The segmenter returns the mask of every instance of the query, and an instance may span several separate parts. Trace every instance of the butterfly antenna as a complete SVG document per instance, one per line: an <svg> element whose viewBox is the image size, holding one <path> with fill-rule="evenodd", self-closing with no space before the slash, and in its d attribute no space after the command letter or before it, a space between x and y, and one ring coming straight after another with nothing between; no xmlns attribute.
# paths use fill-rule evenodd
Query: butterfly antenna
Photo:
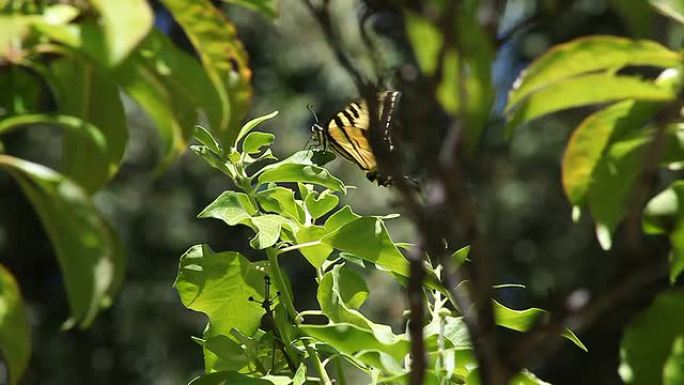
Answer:
<svg viewBox="0 0 684 385"><path fill-rule="evenodd" d="M310 104L305 107L310 111L314 118L315 124L318 125L319 123L319 122L318 118L316 114L313 110L312 104L311 106Z"/></svg>

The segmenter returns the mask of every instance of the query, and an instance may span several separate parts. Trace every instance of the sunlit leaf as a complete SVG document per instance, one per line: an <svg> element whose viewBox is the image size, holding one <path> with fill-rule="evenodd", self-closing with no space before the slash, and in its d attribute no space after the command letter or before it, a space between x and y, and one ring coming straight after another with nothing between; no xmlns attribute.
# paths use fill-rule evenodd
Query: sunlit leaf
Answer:
<svg viewBox="0 0 684 385"><path fill-rule="evenodd" d="M657 10L664 15L671 18L679 23L684 24L684 3L680 0L649 0L649 3Z"/></svg>
<svg viewBox="0 0 684 385"><path fill-rule="evenodd" d="M268 146L273 143L275 137L273 134L261 132L250 132L245 138L243 145L243 152L250 154L255 154L260 152L263 147Z"/></svg>
<svg viewBox="0 0 684 385"><path fill-rule="evenodd" d="M526 331L538 322L544 322L548 316L548 312L544 310L536 308L530 308L523 310L513 310L493 300L494 311L496 324L517 331ZM585 346L570 329L565 328L561 335L572 342L582 350L587 351Z"/></svg>
<svg viewBox="0 0 684 385"><path fill-rule="evenodd" d="M201 126L197 125L193 133L193 137L205 146L215 154L218 155L222 155L221 144L216 139L208 130Z"/></svg>
<svg viewBox="0 0 684 385"><path fill-rule="evenodd" d="M320 268L334 249L325 243L319 243L314 245L303 247L299 249L300 253L316 268ZM302 226L296 234L295 238L298 244L303 244L318 241L328 233L325 228L318 226Z"/></svg>
<svg viewBox="0 0 684 385"><path fill-rule="evenodd" d="M673 349L673 343L678 336L684 335L684 323L681 316L684 312L684 290L669 290L658 295L647 309L635 317L625 330L621 343L621 363L619 372L624 382L631 385L663 384L663 368Z"/></svg>
<svg viewBox="0 0 684 385"><path fill-rule="evenodd" d="M255 10L268 17L275 18L278 14L278 0L222 0L226 2L231 3Z"/></svg>
<svg viewBox="0 0 684 385"><path fill-rule="evenodd" d="M221 108L221 118L217 126L212 128L213 132L218 132L226 144L234 143L238 135L239 123L246 113L252 94L252 89L250 83L252 74L247 61L247 52L238 38L235 27L209 0L163 0L162 2L183 29L195 48L219 96Z"/></svg>
<svg viewBox="0 0 684 385"><path fill-rule="evenodd" d="M335 208L339 202L339 197L329 190L326 190L320 193L313 192L306 197L304 201L309 213L313 219L318 219Z"/></svg>
<svg viewBox="0 0 684 385"><path fill-rule="evenodd" d="M663 385L678 385L684 383L684 333L677 337L672 346L672 350L663 368Z"/></svg>
<svg viewBox="0 0 684 385"><path fill-rule="evenodd" d="M257 201L264 211L284 215L300 223L304 223L304 212L295 200L293 190L278 186L259 191L256 195Z"/></svg>
<svg viewBox="0 0 684 385"><path fill-rule="evenodd" d="M379 266L390 271L404 276L408 276L408 262L392 241L382 219L374 217L361 217L342 226L337 230L324 237L322 241L335 249L355 255L364 260L374 263Z"/></svg>
<svg viewBox="0 0 684 385"><path fill-rule="evenodd" d="M258 177L258 184L289 182L295 182L319 185L338 192L345 192L346 188L342 182L337 178L333 176L325 169L314 165L311 159L312 151L301 151L288 158L276 163L267 166L260 170Z"/></svg>
<svg viewBox="0 0 684 385"><path fill-rule="evenodd" d="M264 281L265 267L259 263L251 263L243 256L236 252L225 252L215 253L206 245L194 245L180 259L178 275L174 284L184 305L193 310L205 313L209 318L209 326L205 333L206 338L218 335L230 335L231 328L235 328L248 335L257 330L264 312L259 303L250 302L249 298L253 297L257 301L262 301L264 294Z"/></svg>
<svg viewBox="0 0 684 385"><path fill-rule="evenodd" d="M107 61L113 66L121 62L144 38L151 29L153 24L153 13L146 0L119 0L115 1L103 0L89 0L92 5L97 9L100 15L100 23L104 31L105 41L107 48Z"/></svg>
<svg viewBox="0 0 684 385"><path fill-rule="evenodd" d="M363 351L378 351L386 354L393 358L396 362L401 362L409 351L409 341L404 337L399 337L395 340L389 343L384 343L375 338L372 332L351 324L342 323L336 324L331 324L325 325L300 325L300 330L309 336L326 343L345 354L351 355Z"/></svg>
<svg viewBox="0 0 684 385"><path fill-rule="evenodd" d="M273 118L278 115L279 111L275 111L271 113L260 117L258 117L253 119L243 125L237 135L235 142L237 143L255 128L262 123Z"/></svg>
<svg viewBox="0 0 684 385"><path fill-rule="evenodd" d="M678 66L681 60L680 55L655 42L646 40L633 40L612 36L605 36L596 35L588 37L581 38L555 46L533 62L520 76L510 93L507 108L508 112L533 94L564 79L570 79L578 75L601 71L615 71L626 66L650 66L666 68ZM574 92L566 92L562 90L567 86L562 86L560 95L564 97L574 97ZM589 91L601 85L585 87L585 91Z"/></svg>
<svg viewBox="0 0 684 385"><path fill-rule="evenodd" d="M624 132L630 129L638 129L645 125L657 110L658 105L650 103L639 103L632 101L624 101L605 108L587 117L574 131L568 143L563 157L562 168L562 176L563 186L570 202L574 205L582 204L594 178L594 173L615 132Z"/></svg>
<svg viewBox="0 0 684 385"><path fill-rule="evenodd" d="M30 328L19 288L16 281L12 275L4 266L0 264L0 350L9 375L9 384L12 385L18 384L28 364L31 350L30 337Z"/></svg>
<svg viewBox="0 0 684 385"><path fill-rule="evenodd" d="M512 129L524 123L550 113L566 109L587 105L631 99L642 101L668 101L674 99L675 93L671 87L658 85L652 82L629 76L615 76L601 73L597 74L592 73L559 80L537 90L522 100L509 112L508 135Z"/></svg>
<svg viewBox="0 0 684 385"><path fill-rule="evenodd" d="M100 216L86 192L67 178L43 166L5 155L0 155L0 167L10 173L18 183L31 202L39 216L55 250L62 271L71 313L69 324L77 323L82 327L89 327L99 310L110 303L113 288L118 284L123 270L124 259L117 239L111 228Z"/></svg>
<svg viewBox="0 0 684 385"><path fill-rule="evenodd" d="M684 271L684 181L675 181L666 189L651 199L645 208L642 219L643 231L649 234L669 234L671 244L670 257L670 282L674 283L679 275Z"/></svg>

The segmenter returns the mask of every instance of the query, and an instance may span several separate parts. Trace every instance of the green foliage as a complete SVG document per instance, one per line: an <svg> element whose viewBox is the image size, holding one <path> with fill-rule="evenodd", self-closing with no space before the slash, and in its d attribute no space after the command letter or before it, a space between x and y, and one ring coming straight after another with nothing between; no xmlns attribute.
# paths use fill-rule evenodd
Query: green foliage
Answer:
<svg viewBox="0 0 684 385"><path fill-rule="evenodd" d="M18 384L22 374L26 368L30 357L30 331L28 325L26 314L18 285L11 273L2 265L0 265L0 350L7 368L10 385Z"/></svg>
<svg viewBox="0 0 684 385"><path fill-rule="evenodd" d="M681 319L681 314L684 314L684 292L680 290L671 290L659 294L649 308L637 316L626 329L621 344L621 359L620 374L625 383L632 385L651 384L664 384L664 374L669 382L677 376L681 376L682 366L677 367L677 363L681 364L681 340L684 335L684 324Z"/></svg>
<svg viewBox="0 0 684 385"><path fill-rule="evenodd" d="M650 234L667 234L670 239L671 246L670 259L671 263L670 274L670 279L671 283L675 283L676 279L684 270L684 181L680 180L672 183L669 187L651 199L644 211L642 224L645 233Z"/></svg>
<svg viewBox="0 0 684 385"><path fill-rule="evenodd" d="M65 327L76 325L87 328L100 310L108 306L123 277L123 253L115 234L93 205L90 196L102 188L114 177L122 162L128 138L128 130L121 91L135 101L155 124L160 140L162 154L156 171L165 170L186 148L194 125L202 115L206 116L212 131L224 137L235 138L251 95L251 72L247 65L247 56L234 28L220 11L208 1L170 0L164 4L185 30L200 56L198 60L154 27L154 15L148 0L90 0L60 4L50 1L0 3L0 135L19 128L53 126L62 128L61 169L55 171L26 160L4 155L0 158L0 168L15 179L36 210L51 240L61 268L71 313ZM21 377L29 353L28 346L5 353L13 383ZM13 316L12 321L0 323L0 334L10 335L16 331L16 341L20 341L28 325L17 325L26 319ZM275 9L275 1L244 2L264 10ZM0 300L15 305L11 288L8 283ZM251 137L248 145L257 149L269 139ZM19 346L5 338L1 346ZM273 223L259 223L260 228L273 228ZM259 245L268 244L269 239L259 239Z"/></svg>
<svg viewBox="0 0 684 385"><path fill-rule="evenodd" d="M346 194L347 186L314 161L316 151L301 151L281 161L274 159L269 148L274 139L273 135L254 130L259 123L274 117L275 113L246 123L234 142L226 142L199 126L194 134L201 145L192 146L193 151L231 179L236 188L224 192L201 212L199 217L219 219L229 226L245 226L254 233L248 245L266 255L254 262L236 251L214 252L205 245L192 246L182 257L175 286L185 307L207 314L209 321L199 342L204 348L206 374L194 380L192 384L264 383L285 384L318 381L329 385L331 381L325 363L335 362L338 367L344 362L379 383L403 384L409 371L408 362L410 343L406 331L396 334L389 325L373 322L360 309L371 293L358 264L386 271L400 283L408 277L408 262L390 236L383 217L357 215L349 206L339 207L340 195ZM431 319L423 328L429 361L426 383L435 384L447 382L474 383L476 365L467 331L460 314L448 305L437 279L440 268L428 267L431 278L425 282L425 295L434 299L429 304ZM319 309L296 310L287 276L279 265L279 258L298 250L316 271L318 288L316 295ZM498 324L513 330L524 331L537 322L544 322L544 311L536 308L518 311L494 302ZM516 383L543 384L528 372L523 372ZM453 260L460 265L466 262L468 247L454 253ZM571 331L567 330L562 335L581 348L587 350ZM310 323L309 317L328 319L326 324Z"/></svg>

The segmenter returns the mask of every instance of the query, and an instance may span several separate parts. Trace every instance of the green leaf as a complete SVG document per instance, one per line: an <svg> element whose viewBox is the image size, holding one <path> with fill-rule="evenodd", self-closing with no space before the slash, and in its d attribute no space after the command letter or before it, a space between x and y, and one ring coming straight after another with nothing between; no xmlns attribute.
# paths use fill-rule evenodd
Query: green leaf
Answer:
<svg viewBox="0 0 684 385"><path fill-rule="evenodd" d="M273 142L275 138L273 134L261 132L250 132L245 138L243 145L243 152L247 154L255 154L261 152L262 147L270 146Z"/></svg>
<svg viewBox="0 0 684 385"><path fill-rule="evenodd" d="M398 362L402 362L404 358L409 352L409 341L404 337L397 337L396 340L386 343L380 341L375 337L371 331L364 329L352 324L341 323L339 324L317 325L300 325L300 330L307 335L325 343L336 349L344 354L353 355L362 351L376 351L384 353L388 355Z"/></svg>
<svg viewBox="0 0 684 385"><path fill-rule="evenodd" d="M339 202L339 197L329 190L325 190L321 193L313 192L306 197L304 201L309 213L313 219L318 219L335 208Z"/></svg>
<svg viewBox="0 0 684 385"><path fill-rule="evenodd" d="M350 206L346 205L345 206L330 216L325 222L324 227L327 233L331 233L337 230L343 226L361 217L353 212Z"/></svg>
<svg viewBox="0 0 684 385"><path fill-rule="evenodd" d="M280 186L277 186L260 191L256 194L256 198L259 204L265 211L286 216L300 223L304 223L304 212L294 199L294 191Z"/></svg>
<svg viewBox="0 0 684 385"><path fill-rule="evenodd" d="M19 287L15 279L12 275L4 266L0 264L0 350L9 375L9 384L12 385L18 384L28 364L31 350L30 335L30 328L27 318Z"/></svg>
<svg viewBox="0 0 684 385"><path fill-rule="evenodd" d="M508 135L512 129L524 123L553 112L580 106L631 99L643 101L669 101L675 97L675 93L670 86L663 86L631 76L615 76L601 73L597 74L592 73L559 80L537 90L518 103L514 109L509 110Z"/></svg>
<svg viewBox="0 0 684 385"><path fill-rule="evenodd" d="M510 92L506 112L511 110L533 94L553 85L562 80L568 80L582 74L600 71L614 71L627 66L650 66L666 68L679 66L681 58L679 54L669 50L660 44L646 40L633 40L612 36L595 36L580 38L564 44L557 45L533 62L521 75ZM557 87L553 88L561 90L560 97L573 97L575 92L564 91L566 86ZM585 87L584 92L592 91L600 85ZM551 93L545 92L546 96Z"/></svg>
<svg viewBox="0 0 684 385"><path fill-rule="evenodd" d="M244 368L248 365L248 358L245 353L245 348L225 335L215 335L204 340L202 344L206 351L210 352L217 358L210 360L206 359L212 355L205 354L205 371L209 372L214 371L231 370L238 371Z"/></svg>
<svg viewBox="0 0 684 385"><path fill-rule="evenodd" d="M104 137L98 128L76 116L39 114L26 114L15 116L0 120L0 133L22 126L38 124L54 125L64 128L72 144L79 143L83 146L79 149L73 151L78 151L82 159L87 159L87 164L74 165L68 162L69 156L65 156L67 160L66 168L71 178L90 193L92 193L106 182L109 176L109 168L110 164L107 154L107 145ZM68 145L64 144L67 150Z"/></svg>
<svg viewBox="0 0 684 385"><path fill-rule="evenodd" d="M216 130L221 118L220 101L219 96L211 81L201 65L194 57L175 45L167 36L154 29L143 42L137 54L154 75L163 83L174 103L174 107L180 111L199 109L204 111L212 128ZM184 130L184 139L188 140L191 126ZM187 111L182 114L189 114Z"/></svg>
<svg viewBox="0 0 684 385"><path fill-rule="evenodd" d="M230 226L234 226L240 224L244 224L246 220L257 213L257 209L246 194L229 190L224 192L205 208L198 216L198 218L213 218L221 220Z"/></svg>
<svg viewBox="0 0 684 385"><path fill-rule="evenodd" d="M238 252L225 252L215 253L206 245L194 245L180 259L178 273L174 286L178 292L183 305L193 310L205 313L209 318L209 326L205 333L206 338L218 335L230 335L230 330L234 328L249 336L256 331L264 312L259 303L249 301L250 296L257 301L262 301L264 293L264 280L265 266L261 263L251 263Z"/></svg>
<svg viewBox="0 0 684 385"><path fill-rule="evenodd" d="M251 225L256 233L255 237L250 242L251 246L256 249L263 249L274 245L279 239L283 226L289 227L292 231L296 232L298 229L287 219L281 216L268 214L250 218Z"/></svg>
<svg viewBox="0 0 684 385"><path fill-rule="evenodd" d="M407 11L405 14L407 34L417 60L422 72L427 75L433 75L437 67L439 51L442 47L443 40L441 32L436 25L426 18L415 12Z"/></svg>
<svg viewBox="0 0 684 385"><path fill-rule="evenodd" d="M222 0L226 2L231 3L242 6L246 8L251 9L257 11L266 16L271 18L275 18L278 14L278 0Z"/></svg>
<svg viewBox="0 0 684 385"><path fill-rule="evenodd" d="M73 323L77 323L84 328L90 325L98 312L111 302L110 298L123 273L124 258L116 235L100 215L85 191L67 178L43 166L5 155L0 155L0 167L9 172L19 184L38 213L54 248L62 271L71 313L67 326Z"/></svg>
<svg viewBox="0 0 684 385"><path fill-rule="evenodd" d="M668 234L671 242L670 260L671 264L669 277L671 283L675 283L678 277L684 270L684 181L679 180L674 182L666 189L651 199L644 210L642 218L642 225L645 233L650 234Z"/></svg>
<svg viewBox="0 0 684 385"><path fill-rule="evenodd" d="M222 154L221 145L208 130L201 126L197 125L193 133L193 137L203 144L204 146L215 154L220 156Z"/></svg>
<svg viewBox="0 0 684 385"><path fill-rule="evenodd" d="M278 115L279 111L275 111L271 113L260 117L258 117L253 119L243 125L238 134L235 140L235 145L237 148L237 143L255 128L262 123L268 120L272 119Z"/></svg>
<svg viewBox="0 0 684 385"><path fill-rule="evenodd" d="M148 61L138 55L134 55L116 68L112 75L116 82L122 86L127 94L133 98L143 109L154 123L160 136L164 151L162 160L157 170L163 170L184 151L197 117L196 110L193 104L184 101L176 97L165 80L157 75L158 67L152 67Z"/></svg>
<svg viewBox="0 0 684 385"><path fill-rule="evenodd" d="M408 276L408 262L401 253L391 239L382 219L374 217L361 217L346 224L323 238L322 241L335 249L353 254L364 260L374 263L379 266L392 272L404 276Z"/></svg>
<svg viewBox="0 0 684 385"><path fill-rule="evenodd" d="M635 317L625 330L621 343L621 362L619 373L625 383L631 385L663 384L663 368L673 348L673 342L680 336L684 335L684 323L681 316L684 312L684 290L669 290L658 295L647 309Z"/></svg>
<svg viewBox="0 0 684 385"><path fill-rule="evenodd" d="M77 117L95 126L104 136L108 161L106 171L100 168L96 159L93 159L93 144L77 132L66 132L63 141L64 166L65 174L75 180L92 193L99 189L116 173L123 158L128 135L125 113L118 88L107 75L103 73L94 65L76 57L64 56L50 63L50 73L49 80L60 112Z"/></svg>
<svg viewBox="0 0 684 385"><path fill-rule="evenodd" d="M307 369L306 365L302 363L298 368L293 379L293 385L304 385L306 381L306 373Z"/></svg>
<svg viewBox="0 0 684 385"><path fill-rule="evenodd" d="M244 374L233 371L218 371L220 372L209 373L194 379L187 385L231 385L235 384L244 385L273 385L274 383L265 379L254 378Z"/></svg>
<svg viewBox="0 0 684 385"><path fill-rule="evenodd" d="M315 245L303 247L298 249L303 256L316 268L320 268L334 249L328 245L323 243L320 243ZM295 237L298 244L301 244L318 241L328 233L325 228L318 226L301 226Z"/></svg>
<svg viewBox="0 0 684 385"><path fill-rule="evenodd" d="M451 258L453 262L453 268L455 269L459 267L467 261L468 261L468 257L470 250L470 246L466 246L459 249L451 255L450 259Z"/></svg>
<svg viewBox="0 0 684 385"><path fill-rule="evenodd" d="M638 38L650 36L653 28L654 15L648 3L642 0L611 0L610 5L618 16L622 19L624 23L629 29L631 35Z"/></svg>
<svg viewBox="0 0 684 385"><path fill-rule="evenodd" d="M684 333L676 338L672 346L672 350L670 355L665 363L663 370L663 385L678 385L684 383Z"/></svg>
<svg viewBox="0 0 684 385"><path fill-rule="evenodd" d="M290 182L295 182L320 185L337 192L346 192L346 188L342 182L330 174L326 169L313 165L311 158L313 151L301 151L279 162L271 164L261 169L258 174L258 184Z"/></svg>
<svg viewBox="0 0 684 385"><path fill-rule="evenodd" d="M451 344L452 348L461 350L464 349L471 349L472 347L466 325L462 317L447 316L442 319L438 318L432 320L429 324L425 326L423 334L425 338L442 334Z"/></svg>
<svg viewBox="0 0 684 385"><path fill-rule="evenodd" d="M569 201L576 206L582 204L591 185L595 178L594 174L615 132L619 133L642 128L658 109L658 105L651 103L638 103L630 100L614 104L595 113L586 118L574 131L568 143L563 157L562 168L562 176L563 186Z"/></svg>
<svg viewBox="0 0 684 385"><path fill-rule="evenodd" d="M593 182L587 195L587 199L590 212L596 223L598 241L605 250L610 249L612 243L611 236L619 223L624 217L629 207L632 187L640 172L645 150L652 137L652 132L643 130L639 132L635 132L613 142L605 155L597 165L594 171Z"/></svg>
<svg viewBox="0 0 684 385"><path fill-rule="evenodd" d="M90 0L90 2L98 11L100 15L100 24L104 30L105 42L107 49L107 61L111 66L115 66L125 59L150 31L153 24L153 13L146 0L119 0L115 1L101 0Z"/></svg>
<svg viewBox="0 0 684 385"><path fill-rule="evenodd" d="M541 320L543 322L547 316L548 318L548 312L544 310L536 308L531 308L523 310L513 310L493 300L494 312L497 325L499 325L514 330L524 332ZM585 346L570 329L565 328L561 335L572 342L582 350L587 351Z"/></svg>
<svg viewBox="0 0 684 385"><path fill-rule="evenodd" d="M162 0L162 4L169 10L175 20L179 23L194 46L217 93L220 101L221 118L217 126L212 127L212 131L219 133L224 143L228 144L236 142L239 128L239 123L246 113L252 93L250 82L251 78L251 71L248 65L247 52L238 38L234 25L208 0Z"/></svg>
<svg viewBox="0 0 684 385"><path fill-rule="evenodd" d="M676 21L681 24L684 24L684 3L680 0L649 0L649 3L657 10L664 15Z"/></svg>

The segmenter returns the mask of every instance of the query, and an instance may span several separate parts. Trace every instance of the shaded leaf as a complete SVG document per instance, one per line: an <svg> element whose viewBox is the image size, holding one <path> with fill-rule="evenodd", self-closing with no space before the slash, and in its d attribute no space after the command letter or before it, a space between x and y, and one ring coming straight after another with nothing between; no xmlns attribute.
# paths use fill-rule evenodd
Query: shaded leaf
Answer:
<svg viewBox="0 0 684 385"><path fill-rule="evenodd" d="M9 373L9 384L12 385L18 384L28 364L31 350L30 335L30 328L18 284L13 276L4 266L0 264L0 349L6 369Z"/></svg>
<svg viewBox="0 0 684 385"><path fill-rule="evenodd" d="M107 154L107 144L104 137L98 128L76 116L41 114L23 114L0 120L0 133L22 126L41 124L58 126L64 128L67 136L72 140L71 144L79 144L83 147L80 151L81 161L87 160L86 164L75 165L67 162L66 167L70 177L81 186L91 193L103 185L109 177L110 164Z"/></svg>
<svg viewBox="0 0 684 385"><path fill-rule="evenodd" d="M63 141L63 158L65 174L77 181L91 193L97 191L116 173L122 160L128 136L126 119L118 88L111 80L94 65L78 58L64 56L50 63L50 73L49 80L59 108L62 113L78 117L96 127L104 137L108 161L106 170L97 167L98 163L93 157L93 143L78 132L66 132Z"/></svg>
<svg viewBox="0 0 684 385"><path fill-rule="evenodd" d="M667 360L663 369L663 385L678 385L684 383L684 334L680 334L675 340L672 346L672 350Z"/></svg>
<svg viewBox="0 0 684 385"><path fill-rule="evenodd" d="M673 348L673 343L678 336L684 335L684 323L681 316L684 312L684 290L669 290L658 295L647 309L635 317L625 329L621 343L621 363L619 372L624 382L631 385L663 384L663 368Z"/></svg>
<svg viewBox="0 0 684 385"><path fill-rule="evenodd" d="M109 304L113 290L117 285L123 273L124 258L116 236L110 227L98 213L88 195L84 190L65 177L43 166L5 155L0 155L0 167L9 172L18 183L31 202L39 216L55 250L62 271L71 313L68 324L77 323L82 327L89 326L100 309Z"/></svg>

